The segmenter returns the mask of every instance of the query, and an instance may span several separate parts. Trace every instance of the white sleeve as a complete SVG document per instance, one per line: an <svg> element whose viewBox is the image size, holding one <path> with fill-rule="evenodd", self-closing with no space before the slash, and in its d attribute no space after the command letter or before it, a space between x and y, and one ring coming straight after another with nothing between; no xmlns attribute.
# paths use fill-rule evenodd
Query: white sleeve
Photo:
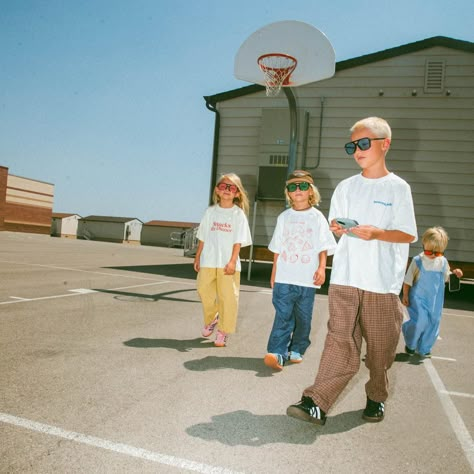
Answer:
<svg viewBox="0 0 474 474"><path fill-rule="evenodd" d="M412 259L408 269L404 278L404 283L409 285L412 286L413 286L414 274L415 269L417 266L414 259Z"/></svg>

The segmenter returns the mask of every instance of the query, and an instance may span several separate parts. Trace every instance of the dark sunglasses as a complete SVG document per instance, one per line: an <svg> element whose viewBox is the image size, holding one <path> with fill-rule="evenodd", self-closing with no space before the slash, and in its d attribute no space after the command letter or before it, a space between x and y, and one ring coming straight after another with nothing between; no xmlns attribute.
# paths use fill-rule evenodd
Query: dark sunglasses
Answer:
<svg viewBox="0 0 474 474"><path fill-rule="evenodd" d="M378 140L385 140L385 138L370 138L366 137L345 144L344 147L347 154L351 155L355 153L357 146L360 150L364 151L370 149L371 145L371 141Z"/></svg>
<svg viewBox="0 0 474 474"><path fill-rule="evenodd" d="M237 193L238 192L238 188L237 186L233 184L223 183L219 183L217 186L217 188L221 191L226 191L227 189L231 192L233 193Z"/></svg>
<svg viewBox="0 0 474 474"><path fill-rule="evenodd" d="M443 256L444 254L444 252L442 252L430 250L423 249L424 254L428 256L430 256L434 255L436 257Z"/></svg>
<svg viewBox="0 0 474 474"><path fill-rule="evenodd" d="M301 191L307 191L310 187L310 183L306 182L301 182L299 183L291 183L286 186L287 191L289 192L293 192L297 190L298 187Z"/></svg>

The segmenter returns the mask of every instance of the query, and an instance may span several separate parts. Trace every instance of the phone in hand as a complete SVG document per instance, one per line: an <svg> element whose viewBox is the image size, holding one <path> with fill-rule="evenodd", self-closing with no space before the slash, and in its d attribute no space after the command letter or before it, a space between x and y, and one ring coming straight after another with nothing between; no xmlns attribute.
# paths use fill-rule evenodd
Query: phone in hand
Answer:
<svg viewBox="0 0 474 474"><path fill-rule="evenodd" d="M344 229L348 229L356 226L359 225L357 221L353 219L347 218L336 218L335 220L337 224L341 225Z"/></svg>
<svg viewBox="0 0 474 474"><path fill-rule="evenodd" d="M451 273L449 277L449 291L452 292L459 291L460 289L460 280L455 273Z"/></svg>
<svg viewBox="0 0 474 474"><path fill-rule="evenodd" d="M347 218L336 218L335 220L337 224L338 224L345 229L349 229L358 225L359 225L357 221L353 219ZM348 232L347 235L352 237L356 237L357 239L357 236L351 232Z"/></svg>

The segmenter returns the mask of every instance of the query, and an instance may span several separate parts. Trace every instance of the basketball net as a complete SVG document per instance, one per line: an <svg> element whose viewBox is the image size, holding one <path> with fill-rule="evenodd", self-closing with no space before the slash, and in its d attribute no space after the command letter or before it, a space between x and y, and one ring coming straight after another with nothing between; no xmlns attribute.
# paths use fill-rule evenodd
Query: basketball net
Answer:
<svg viewBox="0 0 474 474"><path fill-rule="evenodd" d="M297 61L294 57L281 53L272 53L263 55L258 58L258 64L264 75L267 96L278 96L282 86L286 86L290 84L290 77L297 65Z"/></svg>

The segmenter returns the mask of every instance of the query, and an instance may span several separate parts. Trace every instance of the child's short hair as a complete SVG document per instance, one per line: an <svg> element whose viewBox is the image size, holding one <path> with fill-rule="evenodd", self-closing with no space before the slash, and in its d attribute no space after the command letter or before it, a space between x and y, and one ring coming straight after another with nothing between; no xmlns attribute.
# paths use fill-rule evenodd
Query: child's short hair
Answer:
<svg viewBox="0 0 474 474"><path fill-rule="evenodd" d="M431 247L428 249L435 251L442 252L446 249L448 242L449 238L447 232L441 227L438 226L427 229L424 233L422 237L422 243L424 247Z"/></svg>
<svg viewBox="0 0 474 474"><path fill-rule="evenodd" d="M216 192L216 187L225 179L229 180L232 183L238 188L239 195L234 198L234 204L241 208L247 216L249 213L249 201L247 193L244 187L240 178L237 174L233 173L225 173L220 176L214 188L213 193L212 199L214 204L218 204L220 200Z"/></svg>
<svg viewBox="0 0 474 474"><path fill-rule="evenodd" d="M305 170L294 170L287 178L284 191L287 202L292 208L293 202L289 195L286 185L291 183L302 182L306 182L310 184L310 191L309 195L308 202L310 206L318 206L321 200L320 194L317 188L314 183L311 173Z"/></svg>
<svg viewBox="0 0 474 474"><path fill-rule="evenodd" d="M391 139L392 134L391 129L387 121L381 118L377 117L369 117L356 122L350 129L351 133L362 128L368 129L381 138L387 138Z"/></svg>

